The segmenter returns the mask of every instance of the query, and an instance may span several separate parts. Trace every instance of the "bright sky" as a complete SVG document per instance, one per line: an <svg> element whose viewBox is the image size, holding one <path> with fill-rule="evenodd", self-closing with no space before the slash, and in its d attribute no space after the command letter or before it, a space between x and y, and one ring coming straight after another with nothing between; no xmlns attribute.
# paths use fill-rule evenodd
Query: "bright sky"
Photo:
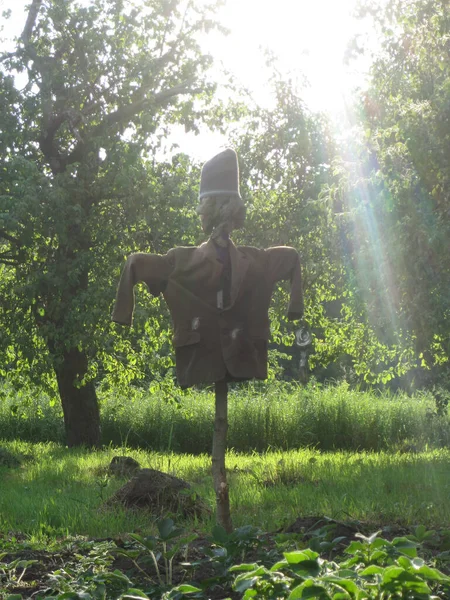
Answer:
<svg viewBox="0 0 450 600"><path fill-rule="evenodd" d="M333 111L342 106L342 97L349 91L348 86L354 74L342 63L347 44L353 35L363 30L364 24L351 16L357 0L227 0L226 6L220 11L220 21L232 31L228 37L217 35L204 42L207 48L245 83L254 88L258 96L263 97L266 93L264 61L261 49L270 48L279 58L281 69L297 78L305 74L310 83L309 99L314 108Z"/></svg>
<svg viewBox="0 0 450 600"><path fill-rule="evenodd" d="M269 73L265 65L264 50L268 49L278 57L278 69L295 81L302 82L306 76L308 83L302 97L311 110L327 112L334 120L341 120L353 89L364 82L364 71L368 65L367 60L358 59L349 66L343 63L349 41L356 35L364 36L365 41L372 36L367 22L356 19L353 15L358 0L226 0L226 4L219 13L219 21L231 31L226 37L218 33L210 34L203 42L205 50L209 51L224 67L235 75L240 82L250 89L256 101L264 105L270 104L271 99L268 89ZM211 155L211 148L215 145L217 149L227 143L220 136L205 133L189 140L191 151L204 161ZM182 132L176 142L183 146Z"/></svg>
<svg viewBox="0 0 450 600"><path fill-rule="evenodd" d="M215 32L207 36L202 43L211 54L242 83L251 90L255 100L264 105L270 103L267 85L268 74L263 53L263 49L270 49L279 59L278 66L282 72L299 81L305 76L310 83L304 94L304 99L312 110L327 111L333 118L339 118L353 88L362 81L361 63L348 67L343 60L347 44L355 34L360 33L367 37L367 24L357 20L352 16L357 0L226 0L226 5L219 11L219 20L232 32L227 37ZM226 144L226 139L206 133L197 136L175 135L183 150L195 155L200 159L207 159L213 148ZM22 31L25 18L25 8L31 0L0 0L0 11L12 7L14 18L8 22L7 31L8 35L17 35Z"/></svg>

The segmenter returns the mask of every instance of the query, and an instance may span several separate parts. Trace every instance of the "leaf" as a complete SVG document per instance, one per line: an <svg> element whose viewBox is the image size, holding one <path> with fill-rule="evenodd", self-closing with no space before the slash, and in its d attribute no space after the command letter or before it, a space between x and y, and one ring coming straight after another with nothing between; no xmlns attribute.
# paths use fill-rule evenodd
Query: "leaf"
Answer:
<svg viewBox="0 0 450 600"><path fill-rule="evenodd" d="M243 564L231 566L228 570L230 572L236 572L240 571L249 572L254 571L260 567L257 563L243 563Z"/></svg>
<svg viewBox="0 0 450 600"><path fill-rule="evenodd" d="M396 548L396 550L414 559L417 555L417 543L414 542L405 537L401 537L393 539L392 546Z"/></svg>
<svg viewBox="0 0 450 600"><path fill-rule="evenodd" d="M384 568L376 565L370 565L362 571L360 573L361 576L364 577L372 576L378 574L380 574L384 572Z"/></svg>
<svg viewBox="0 0 450 600"><path fill-rule="evenodd" d="M419 573L424 579L433 581L446 582L450 582L450 577L444 574L438 570L434 568L430 567L426 565L423 565L414 572Z"/></svg>
<svg viewBox="0 0 450 600"><path fill-rule="evenodd" d="M189 593L200 592L203 591L199 588L189 584L182 584L172 589L183 593Z"/></svg>
<svg viewBox="0 0 450 600"><path fill-rule="evenodd" d="M344 551L345 553L350 554L355 554L360 551L364 551L365 547L363 543L358 541L352 541L349 545Z"/></svg>
<svg viewBox="0 0 450 600"><path fill-rule="evenodd" d="M151 551L154 551L157 545L157 539L152 536L145 537L141 536L138 534L129 534L131 538L138 542L141 545L147 549Z"/></svg>
<svg viewBox="0 0 450 600"><path fill-rule="evenodd" d="M174 522L171 518L167 518L158 522L157 525L160 536L162 540L167 540L174 529Z"/></svg>
<svg viewBox="0 0 450 600"><path fill-rule="evenodd" d="M126 593L121 596L120 595L120 600L139 600L143 598L147 600L150 600L148 596L141 590L130 588Z"/></svg>
<svg viewBox="0 0 450 600"><path fill-rule="evenodd" d="M308 549L305 550L289 552L284 552L283 555L289 564L297 564L304 561L316 559L320 556L318 553Z"/></svg>
<svg viewBox="0 0 450 600"><path fill-rule="evenodd" d="M321 580L329 582L342 588L347 592L354 595L358 594L360 591L360 589L353 580L347 579L331 576L324 576Z"/></svg>
<svg viewBox="0 0 450 600"><path fill-rule="evenodd" d="M294 600L311 598L324 599L329 599L330 597L326 589L322 586L316 584L310 580L309 580L294 588L288 597L288 600Z"/></svg>
<svg viewBox="0 0 450 600"><path fill-rule="evenodd" d="M220 525L216 524L212 529L212 533L213 541L216 543L224 545L225 544L229 541L229 536L224 528Z"/></svg>
<svg viewBox="0 0 450 600"><path fill-rule="evenodd" d="M144 599L149 600L149 596L146 595L143 591L138 589L131 588L127 590L128 591L119 598L122 600L135 600Z"/></svg>
<svg viewBox="0 0 450 600"><path fill-rule="evenodd" d="M239 593L241 593L245 591L250 588L258 581L259 577L255 576L257 577L249 577L241 579L238 582L237 579L233 585L233 589Z"/></svg>
<svg viewBox="0 0 450 600"><path fill-rule="evenodd" d="M270 569L271 572L278 571L284 567L288 566L288 562L284 559L275 563Z"/></svg>
<svg viewBox="0 0 450 600"><path fill-rule="evenodd" d="M406 571L402 568L393 566L386 569L385 570L382 580L382 587L389 590L396 589L408 589L413 590L417 593L426 594L430 591L426 583L418 576L410 572Z"/></svg>

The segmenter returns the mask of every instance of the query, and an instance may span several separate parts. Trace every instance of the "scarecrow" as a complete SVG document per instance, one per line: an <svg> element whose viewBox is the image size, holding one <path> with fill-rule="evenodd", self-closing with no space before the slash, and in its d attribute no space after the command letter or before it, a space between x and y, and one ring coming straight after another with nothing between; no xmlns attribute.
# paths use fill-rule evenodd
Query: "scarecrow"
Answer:
<svg viewBox="0 0 450 600"><path fill-rule="evenodd" d="M230 238L231 231L244 227L246 209L239 190L239 174L237 154L229 148L206 162L202 169L198 208L203 230L210 238L198 247L175 247L164 255L136 253L129 257L122 272L112 317L113 321L131 326L134 306L134 285L139 282L146 283L151 294L156 295L162 294L169 308L173 321L177 379L182 389L198 384L215 384L216 410L212 457L213 474L217 505L217 519L228 532L232 528L225 468L225 456L227 425L227 382L254 379L266 380L268 341L270 331L268 313L271 297L275 283L280 280L290 280L291 288L288 318L292 321L303 317L303 300L300 259L297 251L290 247L273 247L266 249L234 245Z"/></svg>

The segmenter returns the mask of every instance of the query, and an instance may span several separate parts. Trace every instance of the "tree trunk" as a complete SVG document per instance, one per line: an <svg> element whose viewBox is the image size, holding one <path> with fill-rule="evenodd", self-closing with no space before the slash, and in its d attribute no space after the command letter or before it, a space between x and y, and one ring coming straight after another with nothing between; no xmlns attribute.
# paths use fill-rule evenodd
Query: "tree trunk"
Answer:
<svg viewBox="0 0 450 600"><path fill-rule="evenodd" d="M100 418L98 402L94 385L91 381L82 387L78 387L77 382L81 381L87 371L88 362L85 354L74 348L64 353L62 360L55 365L55 371L63 410L67 444L69 447L78 446L98 447L100 443Z"/></svg>
<svg viewBox="0 0 450 600"><path fill-rule="evenodd" d="M212 470L216 500L217 521L229 534L233 528L230 512L229 491L226 477L225 462L226 441L228 425L227 416L227 397L228 387L225 381L215 382L215 420L213 440L212 459Z"/></svg>

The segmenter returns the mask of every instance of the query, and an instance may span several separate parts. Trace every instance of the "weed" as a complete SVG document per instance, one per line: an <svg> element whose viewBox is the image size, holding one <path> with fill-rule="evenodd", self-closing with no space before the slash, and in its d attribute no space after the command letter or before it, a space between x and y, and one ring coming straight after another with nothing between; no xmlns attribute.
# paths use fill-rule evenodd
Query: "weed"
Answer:
<svg viewBox="0 0 450 600"><path fill-rule="evenodd" d="M145 554L149 555L153 563L157 579L160 586L173 586L173 563L176 556L180 551L187 552L188 545L197 538L196 534L185 535L185 531L181 528L176 527L172 519L167 518L159 521L157 524L159 534L145 537L137 534L130 534L130 538L136 543L130 547L116 550L117 555L122 555L130 559L139 572L146 578L153 582L139 564L139 559L145 561Z"/></svg>

